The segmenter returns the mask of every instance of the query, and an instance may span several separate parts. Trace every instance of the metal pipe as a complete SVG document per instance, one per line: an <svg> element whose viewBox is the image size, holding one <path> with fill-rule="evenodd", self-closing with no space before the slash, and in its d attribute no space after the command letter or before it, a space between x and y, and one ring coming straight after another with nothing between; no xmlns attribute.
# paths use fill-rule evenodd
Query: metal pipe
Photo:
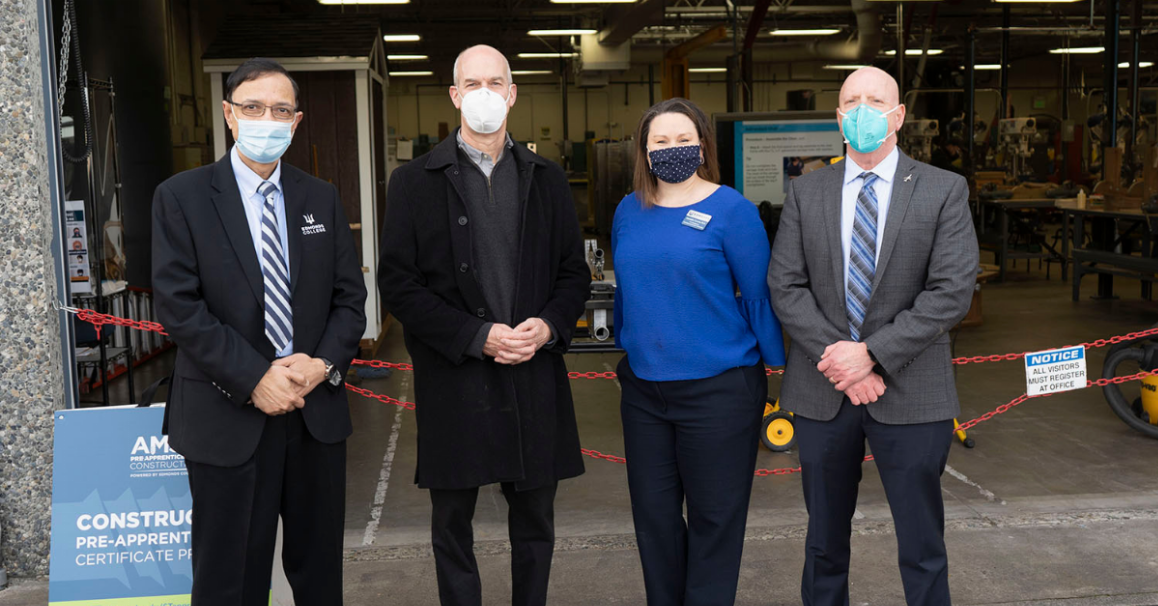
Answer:
<svg viewBox="0 0 1158 606"><path fill-rule="evenodd" d="M1065 53L1062 60L1062 93L1061 98L1062 120L1069 120L1069 97L1071 85L1070 80L1071 64L1071 55Z"/></svg>
<svg viewBox="0 0 1158 606"><path fill-rule="evenodd" d="M1063 28L1050 27L1046 26L1011 26L1007 27L999 26L975 28L978 33L998 33L1007 31L1017 33L1028 33L1080 35L1104 35L1104 32L1093 29L1087 26Z"/></svg>
<svg viewBox="0 0 1158 606"><path fill-rule="evenodd" d="M924 76L928 59L928 52L931 46L931 42L934 28L936 23L937 11L937 5L935 2L931 8L929 20L924 29L924 33L922 43L922 52L919 58L913 83L913 87L919 87L924 81Z"/></svg>
<svg viewBox="0 0 1158 606"><path fill-rule="evenodd" d="M900 94L904 96L905 82L904 70L906 51L906 29L904 26L904 21L903 2L897 2L897 52L896 56L898 73L897 80Z"/></svg>
<svg viewBox="0 0 1158 606"><path fill-rule="evenodd" d="M965 131L967 153L966 158L967 163L965 168L969 178L973 178L975 174L974 157L974 137L973 133L976 98L975 61L976 49L976 32L971 28L968 34L966 66L966 102L964 127Z"/></svg>
<svg viewBox="0 0 1158 606"><path fill-rule="evenodd" d="M654 70L654 64L649 62L648 65L648 91L649 107L653 106L655 105L654 90L655 85Z"/></svg>
<svg viewBox="0 0 1158 606"><path fill-rule="evenodd" d="M1141 34L1142 30L1141 19L1143 7L1143 0L1135 0L1133 14L1131 20L1132 31L1131 76L1131 137L1128 144L1131 172L1133 174L1133 167L1143 161L1139 156L1136 144L1138 123L1141 116L1140 105L1140 77L1139 70Z"/></svg>
<svg viewBox="0 0 1158 606"><path fill-rule="evenodd" d="M1120 50L1119 44L1120 0L1106 0L1105 45L1105 86L1106 123L1104 147L1117 147L1118 75L1118 65ZM1107 179L1108 175L1103 175L1103 179Z"/></svg>
<svg viewBox="0 0 1158 606"><path fill-rule="evenodd" d="M851 7L856 17L857 33L855 40L848 40L839 42L819 41L778 46L766 58L762 56L757 60L774 63L788 63L796 61L821 59L843 61L871 62L876 56L880 49L883 36L880 19L870 0L851 0Z"/></svg>
<svg viewBox="0 0 1158 606"><path fill-rule="evenodd" d="M71 305L71 297L66 246L64 202L65 196L63 181L64 169L61 151L60 112L57 93L57 73L52 61L41 60L40 64L43 99L42 109L45 121L46 169L51 210L51 239L52 267L55 280L56 296L64 305ZM79 398L74 327L72 315L60 309L57 313L62 376L63 380L63 404L66 409L77 409ZM54 52L54 34L51 5L44 2L37 2L37 31L41 57L52 57Z"/></svg>
<svg viewBox="0 0 1158 606"><path fill-rule="evenodd" d="M584 98L584 141L586 141L587 135L586 133L590 131L589 118L589 89L583 88Z"/></svg>
<svg viewBox="0 0 1158 606"><path fill-rule="evenodd" d="M1001 108L999 114L1000 118L1008 118L1009 109L1008 94L1008 81L1010 62L1009 52L1010 40L1010 7L1007 5L1003 7L1003 26L1001 42L1001 63L1000 76L1001 98Z"/></svg>
<svg viewBox="0 0 1158 606"><path fill-rule="evenodd" d="M569 108L568 75L566 67L565 60L561 59L562 91L562 139L565 147L567 142L570 140L569 133ZM566 149L561 149L564 160L564 169L569 168L572 150Z"/></svg>

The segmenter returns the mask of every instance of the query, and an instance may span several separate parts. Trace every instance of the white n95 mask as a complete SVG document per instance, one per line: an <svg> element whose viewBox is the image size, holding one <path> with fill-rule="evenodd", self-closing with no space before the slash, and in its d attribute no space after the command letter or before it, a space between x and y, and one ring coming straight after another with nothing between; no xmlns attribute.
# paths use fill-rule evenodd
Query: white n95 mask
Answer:
<svg viewBox="0 0 1158 606"><path fill-rule="evenodd" d="M490 134L499 130L507 117L508 110L507 99L495 92L487 88L481 88L462 96L461 111L471 130L481 134ZM510 88L508 88L508 98L510 93Z"/></svg>

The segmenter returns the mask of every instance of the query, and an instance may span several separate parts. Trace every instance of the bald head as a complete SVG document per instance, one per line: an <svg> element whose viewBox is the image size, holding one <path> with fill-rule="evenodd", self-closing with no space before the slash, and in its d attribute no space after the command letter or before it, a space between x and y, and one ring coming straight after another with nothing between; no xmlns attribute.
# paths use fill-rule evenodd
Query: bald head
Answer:
<svg viewBox="0 0 1158 606"><path fill-rule="evenodd" d="M497 77L504 79L503 85L508 86L513 82L509 63L505 56L496 49L488 45L477 45L463 50L456 59L453 70L453 81L455 86L464 87L467 81L490 83Z"/></svg>
<svg viewBox="0 0 1158 606"><path fill-rule="evenodd" d="M900 102L898 85L893 77L881 69L869 66L859 69L850 75L843 83L840 94L840 108L845 111L863 102L883 111L897 106Z"/></svg>
<svg viewBox="0 0 1158 606"><path fill-rule="evenodd" d="M836 119L847 141L849 133L845 132L846 127L843 118L861 105L872 108L885 115L887 122L887 131L879 133L885 137L870 147L866 147L864 141L865 131L859 131L853 137L859 137L857 146L850 143L848 154L861 168L870 169L878 163L896 147L896 139L894 135L901 129L905 119L906 109L900 102L898 85L891 75L875 67L864 67L851 74L842 85ZM873 132L871 125L868 132ZM856 151L863 148L864 152Z"/></svg>

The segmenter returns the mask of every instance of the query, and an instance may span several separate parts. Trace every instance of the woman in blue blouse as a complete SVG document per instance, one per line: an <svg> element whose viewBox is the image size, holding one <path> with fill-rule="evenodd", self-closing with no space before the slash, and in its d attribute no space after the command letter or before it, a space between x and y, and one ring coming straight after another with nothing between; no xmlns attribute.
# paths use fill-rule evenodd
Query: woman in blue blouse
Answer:
<svg viewBox="0 0 1158 606"><path fill-rule="evenodd" d="M764 364L784 365L784 348L780 325L771 308L766 278L770 259L769 245L756 206L732 188L719 185L714 136L708 117L690 101L676 98L659 103L646 112L638 129L634 192L621 200L611 234L617 288L615 311L616 341L627 353L617 368L622 388L621 410L634 522L649 606L729 605L734 603L767 382Z"/></svg>

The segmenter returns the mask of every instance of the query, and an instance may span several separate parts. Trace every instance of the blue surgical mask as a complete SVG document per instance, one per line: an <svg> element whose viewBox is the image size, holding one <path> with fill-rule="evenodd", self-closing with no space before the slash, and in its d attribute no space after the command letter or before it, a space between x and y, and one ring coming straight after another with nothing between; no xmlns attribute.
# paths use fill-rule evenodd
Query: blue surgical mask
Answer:
<svg viewBox="0 0 1158 606"><path fill-rule="evenodd" d="M865 104L860 104L850 112L846 113L837 109L838 113L843 117L841 126L846 141L855 151L866 154L876 151L895 131L889 131L889 124L887 115L899 109L900 104L887 112L883 112Z"/></svg>
<svg viewBox="0 0 1158 606"><path fill-rule="evenodd" d="M702 164L701 145L686 145L688 146L671 147L653 150L649 152L650 166L650 172L660 180L673 184L682 183L691 178Z"/></svg>
<svg viewBox="0 0 1158 606"><path fill-rule="evenodd" d="M234 112L234 117L238 124L238 133L237 144L241 152L252 161L263 164L267 164L275 162L285 153L292 141L293 131L293 121L285 122L269 120L251 120L239 119Z"/></svg>

